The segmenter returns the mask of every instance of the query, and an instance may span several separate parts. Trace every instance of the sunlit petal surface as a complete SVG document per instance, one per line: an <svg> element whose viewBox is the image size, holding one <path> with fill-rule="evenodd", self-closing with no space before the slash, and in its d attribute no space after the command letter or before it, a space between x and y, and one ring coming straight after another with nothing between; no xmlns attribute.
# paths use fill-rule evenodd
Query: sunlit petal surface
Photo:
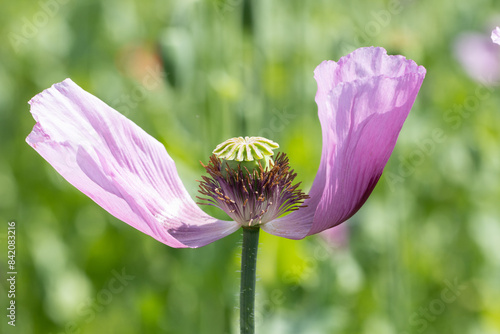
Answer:
<svg viewBox="0 0 500 334"><path fill-rule="evenodd" d="M388 56L383 48L360 48L336 62L326 60L315 69L315 78L318 84L316 99L322 130L323 143L321 163L309 195L310 199L304 203L308 206L263 226L267 232L294 239L317 233L337 225L351 217L364 203L377 183L394 148L399 133L416 97L426 73L425 69L414 62L401 56Z"/></svg>
<svg viewBox="0 0 500 334"><path fill-rule="evenodd" d="M139 230L172 247L200 247L223 237L237 230L239 226L235 223L217 220L204 213L189 196L177 173L175 165L162 144L142 130L141 128L97 98L86 92L68 78L34 97L30 102L32 115L37 122L27 139L28 143L54 167L64 178L114 216Z"/></svg>

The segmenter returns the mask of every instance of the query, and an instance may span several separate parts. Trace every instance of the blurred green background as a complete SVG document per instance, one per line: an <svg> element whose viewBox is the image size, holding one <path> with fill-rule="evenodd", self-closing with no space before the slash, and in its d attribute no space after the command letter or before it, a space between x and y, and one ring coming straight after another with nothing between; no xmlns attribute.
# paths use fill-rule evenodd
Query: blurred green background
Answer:
<svg viewBox="0 0 500 334"><path fill-rule="evenodd" d="M469 78L452 53L454 40L463 31L477 31L489 38L495 13L500 14L499 1L372 1L230 0L168 1L23 0L2 3L0 13L0 210L1 214L1 333L237 333L240 232L200 249L172 249L117 220L63 180L24 140L35 123L26 102L39 92L68 77L133 120L165 145L192 197L197 195L197 181L204 172L198 161L206 161L215 145L232 136L262 135L279 142L308 191L319 164L321 133L314 97L316 88L312 70L324 59L335 60L361 46L383 46L392 54L401 54L426 67L428 74L379 184L364 207L349 222L333 230L336 239L313 236L297 242L262 233L258 264L257 311L258 333L368 333L372 334L449 333L486 334L500 333L500 149L500 89L495 86L483 86ZM16 221L17 255L16 328L7 325L7 221Z"/></svg>

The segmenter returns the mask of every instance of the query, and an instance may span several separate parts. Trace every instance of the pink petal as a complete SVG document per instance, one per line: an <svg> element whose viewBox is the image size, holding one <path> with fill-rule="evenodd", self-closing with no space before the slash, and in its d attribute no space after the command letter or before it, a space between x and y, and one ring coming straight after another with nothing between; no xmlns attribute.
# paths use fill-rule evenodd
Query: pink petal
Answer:
<svg viewBox="0 0 500 334"><path fill-rule="evenodd" d="M37 95L30 102L31 112L37 122L26 141L69 182L114 216L135 228L172 247L199 247L219 239L237 230L239 226L234 222L221 221L213 218L203 212L191 199L177 173L175 165L162 144L152 137L131 121L95 97L85 91L68 78Z"/></svg>
<svg viewBox="0 0 500 334"><path fill-rule="evenodd" d="M454 46L454 53L456 58L461 65L469 77L478 82L486 84L494 84L498 82L500 78L500 53L497 46L496 47L486 35L477 33L463 33L457 37Z"/></svg>
<svg viewBox="0 0 500 334"><path fill-rule="evenodd" d="M492 41L496 44L500 45L500 27L496 27L492 32L491 37Z"/></svg>
<svg viewBox="0 0 500 334"><path fill-rule="evenodd" d="M394 148L398 135L418 93L426 72L424 68L401 56L388 56L383 48L370 47L357 50L337 62L325 61L315 69L315 78L318 84L318 91L316 95L323 137L323 146L321 163L310 193L310 199L305 202L308 206L263 226L267 232L292 239L299 239L322 231L342 223L359 210L375 187Z"/></svg>

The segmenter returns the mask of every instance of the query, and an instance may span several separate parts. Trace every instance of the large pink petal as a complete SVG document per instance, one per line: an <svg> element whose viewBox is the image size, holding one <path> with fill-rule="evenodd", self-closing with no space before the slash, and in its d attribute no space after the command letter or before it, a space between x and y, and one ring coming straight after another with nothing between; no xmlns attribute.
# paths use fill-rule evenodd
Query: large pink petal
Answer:
<svg viewBox="0 0 500 334"><path fill-rule="evenodd" d="M305 202L309 206L262 226L267 232L292 239L299 239L322 231L342 223L359 210L375 187L394 148L398 135L418 93L426 72L424 68L401 56L388 56L383 48L360 48L337 62L325 61L316 68L315 76L318 86L316 97L322 129L323 141L322 157L319 169L310 192L310 199Z"/></svg>
<svg viewBox="0 0 500 334"><path fill-rule="evenodd" d="M213 218L203 212L190 197L178 176L175 165L162 144L142 130L141 128L97 98L86 92L68 78L37 95L30 101L32 114L37 122L27 139L28 143L56 169L64 178L114 216L139 230L172 247L199 247L219 239L237 230L239 226L234 222L221 221Z"/></svg>

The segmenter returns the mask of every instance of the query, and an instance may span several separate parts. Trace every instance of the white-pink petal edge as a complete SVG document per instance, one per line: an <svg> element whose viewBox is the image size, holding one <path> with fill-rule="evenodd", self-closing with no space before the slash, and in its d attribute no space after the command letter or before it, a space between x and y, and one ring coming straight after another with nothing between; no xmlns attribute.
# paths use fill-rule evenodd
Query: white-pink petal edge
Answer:
<svg viewBox="0 0 500 334"><path fill-rule="evenodd" d="M496 27L492 32L491 37L492 41L496 44L500 45L500 27Z"/></svg>

